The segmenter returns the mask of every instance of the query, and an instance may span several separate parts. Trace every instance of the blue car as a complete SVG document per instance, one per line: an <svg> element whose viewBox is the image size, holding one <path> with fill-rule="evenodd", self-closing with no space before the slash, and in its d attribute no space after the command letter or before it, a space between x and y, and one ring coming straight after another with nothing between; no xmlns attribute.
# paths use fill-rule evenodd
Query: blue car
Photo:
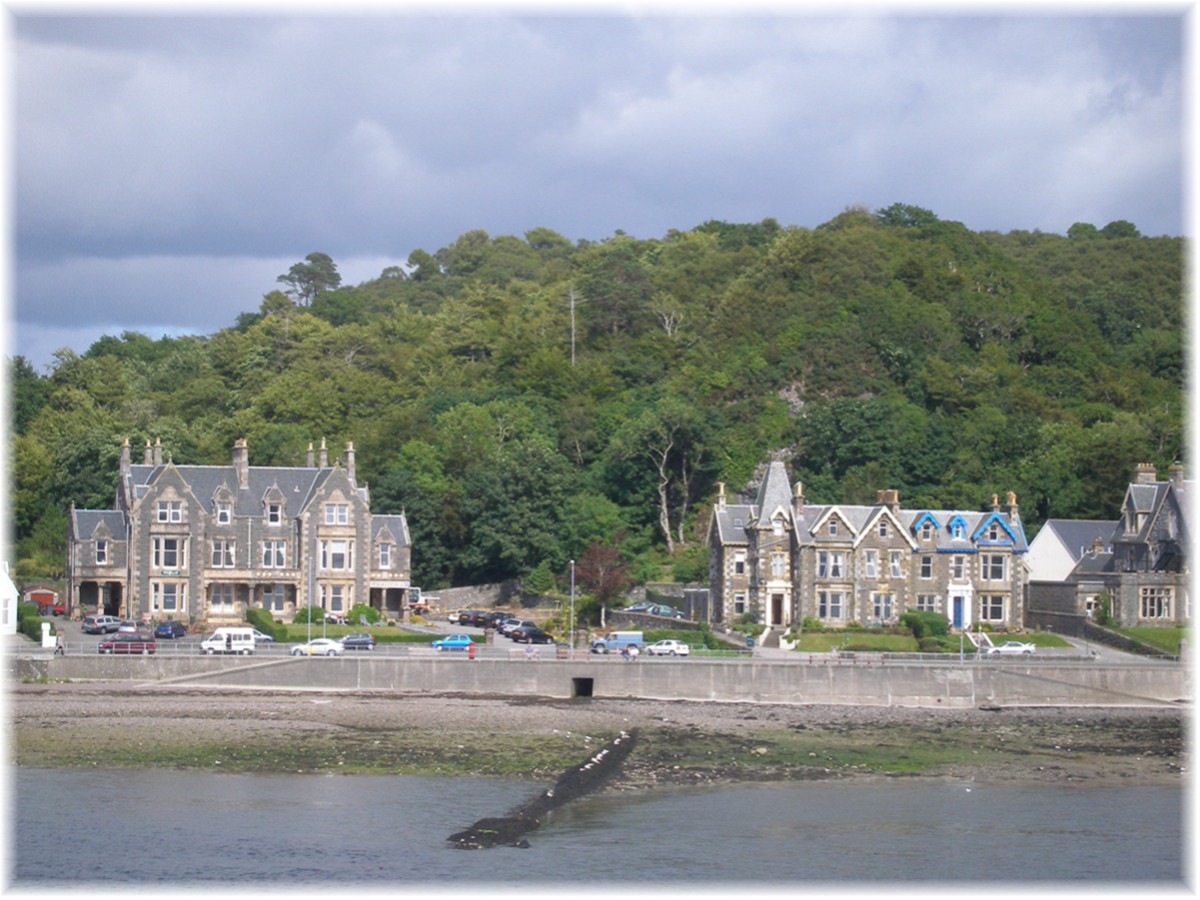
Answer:
<svg viewBox="0 0 1200 900"><path fill-rule="evenodd" d="M456 633L440 639L434 640L431 645L439 651L459 649L467 649L473 642L470 635L462 633Z"/></svg>
<svg viewBox="0 0 1200 900"><path fill-rule="evenodd" d="M168 620L157 625L154 630L154 636L157 638L176 639L187 635L187 627L181 622L173 620Z"/></svg>

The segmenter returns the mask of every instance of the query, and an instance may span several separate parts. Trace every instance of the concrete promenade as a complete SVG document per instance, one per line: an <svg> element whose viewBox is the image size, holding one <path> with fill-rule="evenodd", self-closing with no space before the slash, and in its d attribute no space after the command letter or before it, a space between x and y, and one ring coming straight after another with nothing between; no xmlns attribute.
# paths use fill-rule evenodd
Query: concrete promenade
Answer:
<svg viewBox="0 0 1200 900"><path fill-rule="evenodd" d="M179 656L125 657L13 653L9 652L10 677L32 680L115 681L130 687L178 686L191 688L497 695L557 698L583 697L946 708L1026 706L1157 706L1189 703L1192 698L1188 667L1179 663L1110 663L1084 659L1069 660L1001 658L925 661L893 661L861 655L850 661L809 657L727 660L644 658L631 662L579 652L572 658L507 659L467 657L459 653L401 657L367 655L327 658L277 656L233 657Z"/></svg>

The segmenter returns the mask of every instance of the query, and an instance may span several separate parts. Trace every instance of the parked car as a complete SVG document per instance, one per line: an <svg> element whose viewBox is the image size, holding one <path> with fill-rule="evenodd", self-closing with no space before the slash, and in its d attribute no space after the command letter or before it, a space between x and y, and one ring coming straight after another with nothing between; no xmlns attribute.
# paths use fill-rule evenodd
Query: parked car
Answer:
<svg viewBox="0 0 1200 900"><path fill-rule="evenodd" d="M65 615L66 610L64 602L60 600L54 603L52 607L52 616L60 616Z"/></svg>
<svg viewBox="0 0 1200 900"><path fill-rule="evenodd" d="M118 632L100 642L98 649L99 654L134 654L149 655L156 653L156 641L153 634L136 632Z"/></svg>
<svg viewBox="0 0 1200 900"><path fill-rule="evenodd" d="M1031 654L1035 652L1036 648L1036 644L1017 641L1008 641L1002 644L985 648L985 654L990 655Z"/></svg>
<svg viewBox="0 0 1200 900"><path fill-rule="evenodd" d="M376 643L376 639L373 634L365 632L347 634L341 641L344 650L374 650Z"/></svg>
<svg viewBox="0 0 1200 900"><path fill-rule="evenodd" d="M275 639L273 635L267 634L255 628L252 629L256 643L273 643Z"/></svg>
<svg viewBox="0 0 1200 900"><path fill-rule="evenodd" d="M434 640L431 645L439 651L461 649L467 649L473 642L471 635L460 633L451 634L444 638Z"/></svg>
<svg viewBox="0 0 1200 900"><path fill-rule="evenodd" d="M107 615L89 615L84 617L82 624L82 632L90 634L98 634L117 632L121 626L121 620L116 617Z"/></svg>
<svg viewBox="0 0 1200 900"><path fill-rule="evenodd" d="M531 627L522 626L513 630L510 635L515 642L530 644L546 644L553 643L553 638L547 633L535 626Z"/></svg>
<svg viewBox="0 0 1200 900"><path fill-rule="evenodd" d="M510 612L503 611L492 612L487 614L487 623L485 627L490 627L498 630L501 623L513 617Z"/></svg>
<svg viewBox="0 0 1200 900"><path fill-rule="evenodd" d="M646 601L640 601L626 608L626 611L631 612L646 612L656 604Z"/></svg>
<svg viewBox="0 0 1200 900"><path fill-rule="evenodd" d="M317 638L292 648L291 655L300 656L340 656L344 654L344 648L339 641L326 638Z"/></svg>
<svg viewBox="0 0 1200 900"><path fill-rule="evenodd" d="M458 614L457 620L455 624L475 626L480 622L485 615L483 612L472 610L461 610Z"/></svg>
<svg viewBox="0 0 1200 900"><path fill-rule="evenodd" d="M497 630L502 634L507 636L508 632L512 629L521 625L523 621L515 617L506 617L497 624Z"/></svg>
<svg viewBox="0 0 1200 900"><path fill-rule="evenodd" d="M651 614L666 617L680 619L685 618L684 614L679 610L669 606L658 604L652 604L645 610Z"/></svg>
<svg viewBox="0 0 1200 900"><path fill-rule="evenodd" d="M156 625L154 629L154 636L157 638L176 639L187 635L187 626L181 622L174 620L167 620Z"/></svg>
<svg viewBox="0 0 1200 900"><path fill-rule="evenodd" d="M514 624L508 624L506 629L503 633L511 639L516 639L515 631L516 632L522 629L538 628L537 624L529 620L519 620Z"/></svg>
<svg viewBox="0 0 1200 900"><path fill-rule="evenodd" d="M650 644L646 646L645 651L650 655L668 655L672 656L679 655L685 656L690 654L690 646L682 641L670 639L665 639Z"/></svg>

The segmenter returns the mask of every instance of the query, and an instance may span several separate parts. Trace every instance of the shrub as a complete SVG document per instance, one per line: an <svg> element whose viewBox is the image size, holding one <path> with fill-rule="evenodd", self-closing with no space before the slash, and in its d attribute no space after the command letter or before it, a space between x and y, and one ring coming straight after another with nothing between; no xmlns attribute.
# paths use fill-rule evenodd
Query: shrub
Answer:
<svg viewBox="0 0 1200 900"><path fill-rule="evenodd" d="M923 638L949 634L949 621L944 615L929 611L909 610L900 617L901 624L910 630L915 638L919 640Z"/></svg>
<svg viewBox="0 0 1200 900"><path fill-rule="evenodd" d="M347 614L346 619L347 623L357 625L360 621L360 617L364 618L368 625L372 625L377 623L380 617L380 611L366 604L356 603L350 609Z"/></svg>
<svg viewBox="0 0 1200 900"><path fill-rule="evenodd" d="M318 624L324 621L325 613L321 607L313 606L307 606L296 610L293 620L293 624Z"/></svg>
<svg viewBox="0 0 1200 900"><path fill-rule="evenodd" d="M822 622L817 618L810 616L805 616L802 622L801 627L803 631L810 632L820 633L825 630Z"/></svg>
<svg viewBox="0 0 1200 900"><path fill-rule="evenodd" d="M246 609L245 620L253 627L266 634L270 635L278 641L285 641L287 632L286 626L276 623L272 615L265 609L255 607Z"/></svg>

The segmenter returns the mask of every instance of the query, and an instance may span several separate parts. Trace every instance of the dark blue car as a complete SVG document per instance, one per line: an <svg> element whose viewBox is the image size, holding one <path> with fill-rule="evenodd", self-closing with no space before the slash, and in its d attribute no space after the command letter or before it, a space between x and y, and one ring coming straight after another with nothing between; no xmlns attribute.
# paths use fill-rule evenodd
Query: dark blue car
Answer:
<svg viewBox="0 0 1200 900"><path fill-rule="evenodd" d="M154 636L157 638L176 639L187 635L187 627L181 622L173 620L168 620L156 625L154 631Z"/></svg>

